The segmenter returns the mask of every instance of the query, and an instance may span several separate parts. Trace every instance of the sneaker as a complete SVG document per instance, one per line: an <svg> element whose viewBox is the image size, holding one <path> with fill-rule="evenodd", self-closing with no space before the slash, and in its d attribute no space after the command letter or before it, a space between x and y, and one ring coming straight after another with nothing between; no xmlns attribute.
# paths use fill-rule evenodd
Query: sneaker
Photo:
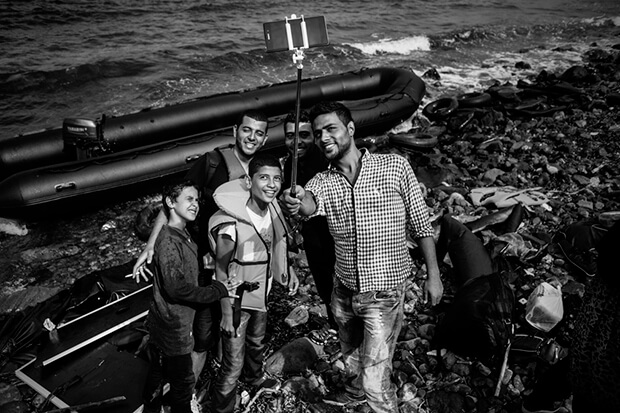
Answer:
<svg viewBox="0 0 620 413"><path fill-rule="evenodd" d="M308 338L314 343L318 345L323 346L328 343L334 342L338 340L338 335L337 331L331 328L325 327L319 330L314 330L309 333Z"/></svg>
<svg viewBox="0 0 620 413"><path fill-rule="evenodd" d="M202 407L199 402L196 396L196 394L192 394L192 398L190 402L190 405L192 413L202 413Z"/></svg>
<svg viewBox="0 0 620 413"><path fill-rule="evenodd" d="M343 407L346 406L355 406L364 403L366 399L365 395L358 396L347 392L333 392L328 394L323 398L323 402L330 405Z"/></svg>

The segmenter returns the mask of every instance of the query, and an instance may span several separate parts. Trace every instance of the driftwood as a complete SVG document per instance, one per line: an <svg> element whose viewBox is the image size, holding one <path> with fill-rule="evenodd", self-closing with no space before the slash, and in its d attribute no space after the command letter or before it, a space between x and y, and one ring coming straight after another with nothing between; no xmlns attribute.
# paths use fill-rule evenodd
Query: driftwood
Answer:
<svg viewBox="0 0 620 413"><path fill-rule="evenodd" d="M502 382L507 368L508 359L511 346L511 342L509 338L506 348L503 360L499 374L498 382L497 382L494 394L495 397L498 397L500 393L501 389Z"/></svg>

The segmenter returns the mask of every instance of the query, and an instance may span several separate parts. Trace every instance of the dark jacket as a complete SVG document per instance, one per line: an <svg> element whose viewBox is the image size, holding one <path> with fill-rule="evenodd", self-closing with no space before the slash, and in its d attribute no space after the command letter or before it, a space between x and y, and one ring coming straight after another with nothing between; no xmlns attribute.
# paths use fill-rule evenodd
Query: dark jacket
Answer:
<svg viewBox="0 0 620 413"><path fill-rule="evenodd" d="M211 285L204 287L198 287L198 272L197 248L187 232L165 225L159 234L155 243L153 260L151 267L153 274L153 299L147 320L151 343L157 346L165 355L170 356L189 354L193 347L192 325L195 311L191 304L215 302L228 295L227 288L221 283L215 280Z"/></svg>
<svg viewBox="0 0 620 413"><path fill-rule="evenodd" d="M246 174L242 166L234 154L234 145L230 145L217 148L204 154L197 160L186 174L185 179L190 180L199 187L201 200L200 211L197 220L188 224L188 229L194 240L198 245L199 258L206 253L211 252L208 240L208 227L210 218L219 208L213 199L213 192L221 185L232 180L240 178ZM202 265L202 258L200 258L199 265Z"/></svg>

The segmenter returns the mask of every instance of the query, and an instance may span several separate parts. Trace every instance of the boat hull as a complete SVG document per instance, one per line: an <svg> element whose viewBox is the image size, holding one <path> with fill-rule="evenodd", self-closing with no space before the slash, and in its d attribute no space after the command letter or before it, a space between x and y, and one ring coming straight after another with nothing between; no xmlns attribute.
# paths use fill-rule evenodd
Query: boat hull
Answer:
<svg viewBox="0 0 620 413"><path fill-rule="evenodd" d="M262 110L270 117L279 116L295 108L297 87L296 80L262 87L250 90L213 95L156 109L147 109L134 113L116 117L106 117L103 127L102 146L112 153L168 141L176 140L232 126L244 111L252 109ZM370 104L378 97L397 100L399 95L404 95L419 105L425 89L424 82L407 69L389 68L373 68L316 78L302 80L301 103L304 108L323 100L356 101L369 100ZM22 135L0 141L0 178L22 171L44 166L72 161L71 154L65 152L61 124L58 128Z"/></svg>
<svg viewBox="0 0 620 413"><path fill-rule="evenodd" d="M295 91L289 91L291 84L271 86L235 95L244 97L244 101L233 105L229 102L216 110L208 107L214 117L216 112L221 117L217 126L226 125L222 129L192 134L199 127L194 124L198 109L183 104L166 109L165 116L168 120L151 121L155 116L148 116L141 127L127 123L125 129L136 129L130 135L138 135L137 130L142 130L144 136L129 139L128 135L113 135L108 129L111 122L106 122L105 137L115 136L115 142L141 142L162 139L162 135L183 137L99 157L40 167L14 173L0 183L0 215L16 217L50 215L50 211L69 211L68 206L79 204L83 208L136 195L141 190L149 192L164 179L184 174L200 155L217 147L235 142L230 127L241 113L253 107L247 102L255 102L258 109L268 108L271 117L267 150L274 150L285 146L281 118L295 106ZM306 107L325 99L340 100L351 110L356 126L356 138L384 132L411 116L417 109L424 93L424 82L407 69L378 68L311 80L302 84L302 106ZM164 112L153 110L149 113L128 115L133 123L137 118ZM225 97L234 99L229 94L219 96L215 101ZM181 127L183 118L187 118L185 127ZM49 209L50 204L63 207ZM260 90L271 92L260 96ZM165 133L153 126L158 124ZM212 129L214 123L207 122ZM204 119L199 122L204 126ZM184 108L188 113L182 114Z"/></svg>

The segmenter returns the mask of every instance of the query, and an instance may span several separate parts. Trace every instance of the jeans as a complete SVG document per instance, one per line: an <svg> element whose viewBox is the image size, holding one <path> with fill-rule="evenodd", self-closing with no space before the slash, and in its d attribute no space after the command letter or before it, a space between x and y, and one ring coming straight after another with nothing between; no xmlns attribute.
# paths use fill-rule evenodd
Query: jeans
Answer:
<svg viewBox="0 0 620 413"><path fill-rule="evenodd" d="M194 351L199 353L201 352L212 351L216 349L220 338L219 331L221 316L221 309L219 301L211 303L199 304L195 306L196 310L193 323ZM203 270L199 277L199 286L204 286L211 285L211 277L213 273L211 270Z"/></svg>
<svg viewBox="0 0 620 413"><path fill-rule="evenodd" d="M253 384L263 377L263 363L265 346L263 341L265 336L267 323L267 312L248 310L242 310L239 328L237 337L222 336L222 350L223 354L221 368L214 387L213 401L214 411L220 413L232 413L235 407L237 386L238 381L242 373L246 382Z"/></svg>
<svg viewBox="0 0 620 413"><path fill-rule="evenodd" d="M398 402L396 394L396 386L391 382L392 360L397 339L403 323L404 283L392 289L359 293L354 292L337 282L333 292L331 305L334 316L339 328L339 336L346 372L349 376L347 391L359 396L364 393L370 407L376 412L398 412Z"/></svg>
<svg viewBox="0 0 620 413"><path fill-rule="evenodd" d="M163 386L166 382L170 383L170 390L166 397L171 407L171 413L191 413L191 408L190 406L195 379L192 369L192 364L191 355L187 354L176 356L165 356L155 345L148 345L147 349L150 362L149 369L143 392L144 408L144 413L159 413L162 406L162 392Z"/></svg>

